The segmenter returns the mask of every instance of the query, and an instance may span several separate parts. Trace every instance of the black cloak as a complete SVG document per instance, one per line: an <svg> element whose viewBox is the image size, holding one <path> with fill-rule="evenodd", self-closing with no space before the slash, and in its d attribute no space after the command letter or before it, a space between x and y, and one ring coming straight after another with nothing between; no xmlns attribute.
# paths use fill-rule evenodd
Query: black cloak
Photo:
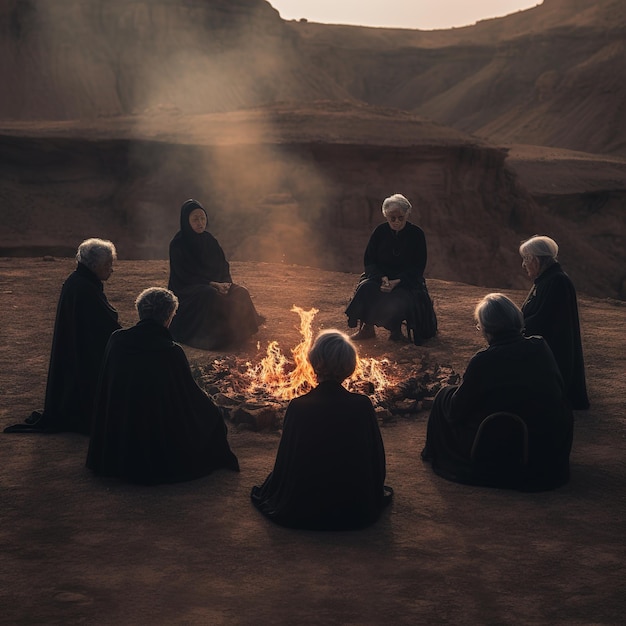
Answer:
<svg viewBox="0 0 626 626"><path fill-rule="evenodd" d="M551 349L564 379L567 395L574 409L589 409L589 402L587 391L576 291L570 278L562 269L559 263L555 263L550 266L535 279L534 285L522 306L522 311L524 315L526 335L542 335Z"/></svg>
<svg viewBox="0 0 626 626"><path fill-rule="evenodd" d="M228 446L226 426L219 410L195 382L182 347L174 343L168 330L154 320L143 320L132 328L115 332L111 337L105 355L97 393L94 421L86 464L97 474L118 477L131 482L151 484L185 481L206 475L218 468L239 469L237 459Z"/></svg>
<svg viewBox="0 0 626 626"><path fill-rule="evenodd" d="M94 398L101 364L106 345L112 332L120 328L117 312L109 303L104 293L102 281L84 265L79 262L76 270L67 278L62 288L58 303L52 344L43 414L35 410L26 423L8 427L4 432L48 432L71 431L90 434Z"/></svg>
<svg viewBox="0 0 626 626"><path fill-rule="evenodd" d="M540 490L556 488L569 480L569 461L573 432L573 418L560 372L548 345L541 337L524 337L519 333L510 333L493 339L489 347L476 353L469 362L461 385L443 388L436 397L428 422L426 444L421 457L432 463L433 470L446 479L462 483L528 490ZM510 477L480 473L471 461L471 447L480 424L487 415L502 411L511 412L520 416L528 428L529 454L527 469L522 476Z"/></svg>
<svg viewBox="0 0 626 626"><path fill-rule="evenodd" d="M232 283L229 264L221 247L215 237L208 232L196 233L189 223L189 216L194 209L203 208L196 200L188 200L181 206L180 229L169 245L170 273L168 287L179 298L179 309L169 329L175 340L190 346L203 349L217 349L244 341L256 332L262 319L257 313L247 290L233 283L227 295L222 295L209 282Z"/></svg>
<svg viewBox="0 0 626 626"><path fill-rule="evenodd" d="M262 485L253 487L251 494L252 502L263 514L276 523L288 527L321 530L343 530L364 527L376 521L381 511L391 498L391 489L385 487L385 454L382 439L372 404L367 396L348 392L340 383L328 381L321 383L310 392L290 402L284 420L284 427L273 470Z"/></svg>
<svg viewBox="0 0 626 626"><path fill-rule="evenodd" d="M437 323L434 311L423 276L427 260L427 249L425 235L421 228L409 222L399 231L394 231L386 221L377 227L372 234L364 254L364 270L352 300L345 312L348 317L348 326L354 329L359 321L366 324L384 327L392 331L400 329L402 322L406 322L409 335L413 334L413 340L418 343L435 335ZM400 279L400 283L389 293L380 292L381 280L384 275L392 280Z"/></svg>

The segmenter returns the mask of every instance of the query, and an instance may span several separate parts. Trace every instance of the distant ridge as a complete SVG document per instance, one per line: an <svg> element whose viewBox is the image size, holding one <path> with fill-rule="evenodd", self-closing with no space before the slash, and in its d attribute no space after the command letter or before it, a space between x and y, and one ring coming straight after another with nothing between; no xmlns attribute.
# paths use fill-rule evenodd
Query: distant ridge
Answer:
<svg viewBox="0 0 626 626"><path fill-rule="evenodd" d="M473 26L449 30L421 31L340 26L293 22L289 26L299 35L308 54L336 82L345 86L352 97L374 104L409 110L497 143L520 143L558 147L589 152L626 155L626 82L626 3L622 0L545 0L540 6L501 18L482 21Z"/></svg>
<svg viewBox="0 0 626 626"><path fill-rule="evenodd" d="M162 113L177 115L223 112L284 102L353 101L410 111L498 143L526 143L599 153L626 155L626 81L626 3L622 0L546 0L534 8L466 27L435 31L337 26L283 20L267 1L251 0L5 0L0 3L0 83L9 86L0 99L0 120L59 120Z"/></svg>

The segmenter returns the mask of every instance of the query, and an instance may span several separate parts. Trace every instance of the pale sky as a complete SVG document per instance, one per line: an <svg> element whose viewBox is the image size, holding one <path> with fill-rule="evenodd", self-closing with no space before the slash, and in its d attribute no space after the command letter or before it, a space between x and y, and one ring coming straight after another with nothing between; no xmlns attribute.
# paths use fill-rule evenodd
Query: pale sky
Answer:
<svg viewBox="0 0 626 626"><path fill-rule="evenodd" d="M473 24L478 20L501 16L537 6L543 0L353 0L268 0L273 7L278 10L282 18L286 20L305 18L313 22L408 28L426 30L456 27Z"/></svg>

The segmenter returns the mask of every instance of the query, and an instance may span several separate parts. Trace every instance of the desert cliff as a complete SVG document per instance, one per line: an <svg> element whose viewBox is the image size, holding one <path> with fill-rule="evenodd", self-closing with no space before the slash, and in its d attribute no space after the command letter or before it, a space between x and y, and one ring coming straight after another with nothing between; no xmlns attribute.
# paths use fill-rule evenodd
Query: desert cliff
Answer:
<svg viewBox="0 0 626 626"><path fill-rule="evenodd" d="M407 110L499 143L516 143L551 146L588 152L626 155L626 124L622 110L626 89L621 78L626 68L626 11L622 0L602 0L592 3L575 0L547 0L534 8L501 18L481 21L470 27L429 32L408 30L367 28L290 22L290 26L300 35L301 46L334 81L344 86L354 98L373 104Z"/></svg>
<svg viewBox="0 0 626 626"><path fill-rule="evenodd" d="M625 128L621 114L624 21L619 1L603 0L590 7L575 0L550 0L528 11L464 28L433 32L349 27L283 21L270 4L261 0L158 1L4 0L0 3L0 81L9 86L0 102L0 252L7 255L70 254L85 236L107 236L118 244L121 258L167 258L167 243L178 227L178 207L187 197L197 197L210 211L210 227L233 259L291 263L358 273L367 236L380 220L379 204L390 193L402 192L415 203L414 219L423 225L430 243L427 276L493 287L519 287L523 282L516 251L519 241L539 232L549 234L561 244L561 258L580 290L596 295L626 298L624 203L626 196Z"/></svg>

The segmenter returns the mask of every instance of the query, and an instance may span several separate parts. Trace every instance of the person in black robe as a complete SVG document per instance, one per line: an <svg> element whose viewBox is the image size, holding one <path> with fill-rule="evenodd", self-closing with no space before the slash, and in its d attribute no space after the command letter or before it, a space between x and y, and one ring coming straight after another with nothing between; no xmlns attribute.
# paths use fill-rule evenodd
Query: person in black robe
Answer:
<svg viewBox="0 0 626 626"><path fill-rule="evenodd" d="M569 481L569 461L573 432L573 418L559 369L547 343L540 337L526 337L522 335L523 317L519 308L503 294L488 294L476 307L475 318L490 346L474 354L467 367L461 385L444 387L437 395L428 421L426 442L422 456L439 476L461 483L535 491L557 488ZM500 471L495 467L474 462L471 450L481 422L488 416L498 412L514 413L522 419L528 431L528 460L526 466L510 473Z"/></svg>
<svg viewBox="0 0 626 626"><path fill-rule="evenodd" d="M523 259L522 265L527 272L534 284L522 306L525 323L525 335L542 335L551 348L566 385L567 394L574 409L584 410L590 407L587 391L576 291L570 278L562 269L557 260L558 246L554 240L545 236L535 236L521 244L519 251Z"/></svg>
<svg viewBox="0 0 626 626"><path fill-rule="evenodd" d="M227 430L220 410L194 381L186 356L181 346L173 342L168 328L179 304L173 292L160 288L148 288L137 297L136 304L140 320L134 327L113 333L107 346L97 392L95 414L86 464L95 474L116 477L134 483L149 484L170 483L196 479L220 468L239 471L238 462L227 441Z"/></svg>
<svg viewBox="0 0 626 626"><path fill-rule="evenodd" d="M309 361L318 379L318 386L306 394L291 401L286 411L282 435L273 470L261 486L252 487L251 498L257 509L272 521L282 526L316 530L346 530L364 527L376 521L385 505L390 501L392 490L384 485L386 468L383 443L372 403L367 396L349 392L340 384L355 370L357 357L355 347L346 335L336 330L326 330L318 336L308 355Z"/></svg>
<svg viewBox="0 0 626 626"><path fill-rule="evenodd" d="M371 235L364 254L364 270L354 295L345 312L348 318L348 327L353 328L359 326L359 330L351 337L356 341L375 338L375 325L391 330L389 339L395 341L405 341L401 328L402 322L406 323L409 338L417 345L436 334L437 324L435 312L427 290L424 275L427 259L427 249L425 235L421 228L407 221L411 208L409 201L402 194L394 194L383 201L382 210L386 222L378 226Z"/></svg>
<svg viewBox="0 0 626 626"><path fill-rule="evenodd" d="M113 263L116 258L116 248L110 241L92 238L81 242L76 255L77 268L66 280L63 285L57 307L43 411L34 411L23 424L17 424L6 428L4 432L52 432L71 431L89 435L91 428L91 419L98 376L105 348L111 333L120 328L117 311L109 304L103 289L103 282L109 279L113 271Z"/></svg>
<svg viewBox="0 0 626 626"><path fill-rule="evenodd" d="M176 294L180 303L179 310L171 326L170 330L175 340L193 347L210 350L223 348L243 342L258 331L258 327L265 319L256 312L247 289L232 282L229 264L221 247L213 235L205 230L208 218L206 212L198 201L190 199L181 206L180 230L171 241L169 249L170 273L168 288Z"/></svg>

